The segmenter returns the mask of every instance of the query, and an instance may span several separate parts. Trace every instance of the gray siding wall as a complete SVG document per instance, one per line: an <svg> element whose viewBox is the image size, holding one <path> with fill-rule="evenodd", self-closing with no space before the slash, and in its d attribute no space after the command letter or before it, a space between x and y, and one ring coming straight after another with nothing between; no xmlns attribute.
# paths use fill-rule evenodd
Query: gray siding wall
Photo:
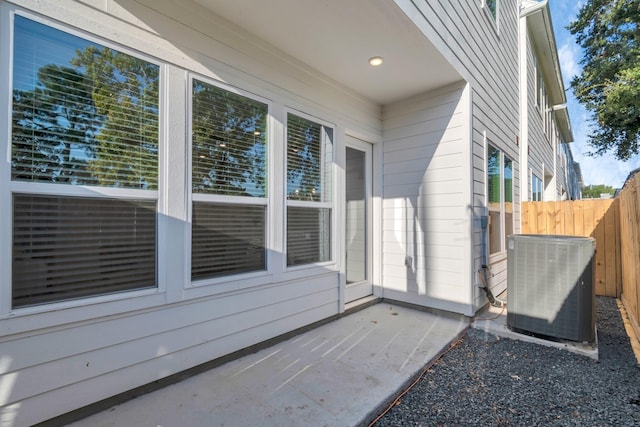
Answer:
<svg viewBox="0 0 640 427"><path fill-rule="evenodd" d="M514 231L520 232L520 180L519 147L516 141L519 134L519 86L518 49L519 13L517 0L499 0L497 23L482 6L482 0L458 2L415 0L395 0L452 64L471 86L471 148L467 166L472 172L472 198L464 202L470 211L468 233L473 238L468 246L472 254L469 269L471 273L466 280L471 288L473 308L478 308L487 301L477 285L481 283L476 273L482 263L482 235L478 218L485 213L486 201L486 143L489 142L501 150L514 161ZM489 259L491 267L491 286L497 294L506 289L506 251Z"/></svg>
<svg viewBox="0 0 640 427"><path fill-rule="evenodd" d="M469 124L469 94L466 85L456 85L384 108L383 190L383 297L449 310L468 313L470 301L468 258L469 251L468 206L465 201L469 199Z"/></svg>
<svg viewBox="0 0 640 427"><path fill-rule="evenodd" d="M555 136L545 133L544 126L543 117L545 106L538 107L536 104L537 89L538 91L536 64L534 57L534 52L529 37L527 37L527 98L528 126L526 130L527 134L529 148L528 167L536 176L544 181L545 179L544 173L550 173L558 177L562 176L554 170L554 154L553 145L555 142ZM527 182L527 187L522 190L528 193L530 190L531 183ZM559 188L561 179L557 179L556 185L555 189Z"/></svg>

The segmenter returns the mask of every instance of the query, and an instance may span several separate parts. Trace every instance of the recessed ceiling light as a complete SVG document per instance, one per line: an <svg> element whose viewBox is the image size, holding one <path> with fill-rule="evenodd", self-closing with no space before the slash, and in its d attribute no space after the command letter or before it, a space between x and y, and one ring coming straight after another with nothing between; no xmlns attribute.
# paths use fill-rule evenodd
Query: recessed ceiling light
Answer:
<svg viewBox="0 0 640 427"><path fill-rule="evenodd" d="M380 56L373 56L375 57L371 57L368 62L372 66L378 66L382 64L383 62L383 58Z"/></svg>

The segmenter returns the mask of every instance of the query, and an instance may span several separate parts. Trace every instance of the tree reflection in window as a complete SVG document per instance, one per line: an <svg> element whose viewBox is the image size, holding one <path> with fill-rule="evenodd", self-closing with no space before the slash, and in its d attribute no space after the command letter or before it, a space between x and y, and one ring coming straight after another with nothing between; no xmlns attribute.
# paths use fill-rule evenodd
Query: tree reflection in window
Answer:
<svg viewBox="0 0 640 427"><path fill-rule="evenodd" d="M266 197L266 151L268 106L260 102L194 79L192 90L193 99L192 122L192 191L199 193L242 196Z"/></svg>
<svg viewBox="0 0 640 427"><path fill-rule="evenodd" d="M127 188L156 189L158 180L158 92L159 66L127 54L35 22L20 16L15 16L14 79L12 119L12 179L21 180Z"/></svg>
<svg viewBox="0 0 640 427"><path fill-rule="evenodd" d="M323 126L319 124L290 113L287 118L287 196L288 200L323 201L323 194L326 190L322 177L325 172L323 165L323 155Z"/></svg>
<svg viewBox="0 0 640 427"><path fill-rule="evenodd" d="M485 3L494 19L496 18L497 14L497 0L485 0Z"/></svg>

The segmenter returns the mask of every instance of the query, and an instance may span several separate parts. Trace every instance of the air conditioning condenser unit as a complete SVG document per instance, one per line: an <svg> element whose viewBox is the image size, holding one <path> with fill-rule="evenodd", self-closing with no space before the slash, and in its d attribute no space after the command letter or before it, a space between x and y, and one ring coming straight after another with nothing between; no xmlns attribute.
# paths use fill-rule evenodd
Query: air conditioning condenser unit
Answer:
<svg viewBox="0 0 640 427"><path fill-rule="evenodd" d="M585 342L593 342L595 338L595 283L593 263L595 251L595 242L594 238L556 235L510 235L507 241L507 326L515 331L536 334L554 338Z"/></svg>

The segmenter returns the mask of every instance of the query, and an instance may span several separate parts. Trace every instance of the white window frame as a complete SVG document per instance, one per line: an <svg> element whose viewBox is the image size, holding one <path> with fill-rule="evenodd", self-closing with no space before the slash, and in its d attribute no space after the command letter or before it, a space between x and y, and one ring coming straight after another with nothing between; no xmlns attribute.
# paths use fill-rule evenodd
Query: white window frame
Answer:
<svg viewBox="0 0 640 427"><path fill-rule="evenodd" d="M283 231L283 263L282 267L284 271L291 271L302 270L317 267L335 266L337 262L336 250L337 246L336 241L337 236L336 193L336 125L295 109L284 108L284 151L283 156L284 172L283 183L284 199L283 220L284 224ZM287 196L287 170L288 118L289 114L308 120L320 125L322 130L321 139L321 177L327 176L325 168L327 164L325 157L327 153L326 147L330 145L332 158L330 163L331 167L331 172L324 184L330 185L329 201L313 201L289 200ZM296 207L320 209L330 209L330 246L329 251L330 259L326 261L291 266L287 265L287 256L288 252L287 241L287 220L289 207ZM328 137L327 128L332 130L332 138Z"/></svg>
<svg viewBox="0 0 640 427"><path fill-rule="evenodd" d="M489 19L493 25L494 30L498 35L499 29L499 24L500 4L500 0L495 0L495 15L487 3L487 0L481 0L481 7L486 15Z"/></svg>
<svg viewBox="0 0 640 427"><path fill-rule="evenodd" d="M531 192L531 201L543 201L543 182L532 170L531 172L531 179L530 177L531 184L530 188ZM535 193L539 194L539 200L536 200ZM538 187L537 189L540 191L536 191L536 183Z"/></svg>
<svg viewBox="0 0 640 427"><path fill-rule="evenodd" d="M187 123L187 189L187 216L188 220L187 241L185 253L185 286L194 288L231 283L235 283L242 280L246 281L252 279L267 278L273 272L270 261L271 223L271 199L270 195L273 194L273 185L270 174L270 169L272 154L272 131L273 127L272 102L265 98L205 76L189 72L188 83L187 110L188 114ZM194 193L192 186L193 171L192 166L193 95L193 80L198 80L202 82L244 97L260 102L267 105L267 146L265 151L266 159L265 168L266 180L265 197L250 197ZM259 206L265 206L265 232L264 236L265 254L265 270L230 275L204 279L192 280L191 276L192 260L191 252L192 238L192 226L193 202L205 202L215 204L229 204ZM226 288L219 288L216 293L223 292Z"/></svg>
<svg viewBox="0 0 640 427"><path fill-rule="evenodd" d="M505 157L511 160L512 174L512 185L511 190L512 206L515 202L515 195L514 191L515 185L515 160L505 154L504 150L500 148L489 140L485 138L485 204L489 218L489 189L488 168L489 148L490 146L499 152L499 172L500 170L499 181L500 184L498 192L500 196L499 218L500 234L499 239L501 248L493 253L490 243L491 239L489 228L487 228L487 250L490 263L499 261L506 256L506 211L505 188ZM515 216L512 215L512 225L511 229L515 231Z"/></svg>
<svg viewBox="0 0 640 427"><path fill-rule="evenodd" d="M56 21L5 3L0 5L0 19L3 41L0 45L0 73L8 84L0 86L0 128L5 128L4 138L0 138L0 152L5 153L2 157L3 166L0 173L0 200L4 206L12 206L12 197L13 193L55 196L73 196L97 198L110 198L146 200L153 200L157 201L156 218L156 283L154 287L45 303L37 305L12 308L12 240L13 218L10 209L4 209L0 216L0 234L2 238L0 245L0 318L8 315L19 316L40 313L54 313L60 310L135 299L139 297L144 298L138 304L146 305L160 303L159 295L166 292L166 270L161 260L167 233L166 223L160 219L168 213L165 194L166 170L166 102L162 92L166 82L166 63L134 49ZM157 190L150 190L47 183L12 181L11 174L11 159L12 141L11 137L13 76L14 16L19 16L100 45L140 59L159 67L158 132L158 151Z"/></svg>

